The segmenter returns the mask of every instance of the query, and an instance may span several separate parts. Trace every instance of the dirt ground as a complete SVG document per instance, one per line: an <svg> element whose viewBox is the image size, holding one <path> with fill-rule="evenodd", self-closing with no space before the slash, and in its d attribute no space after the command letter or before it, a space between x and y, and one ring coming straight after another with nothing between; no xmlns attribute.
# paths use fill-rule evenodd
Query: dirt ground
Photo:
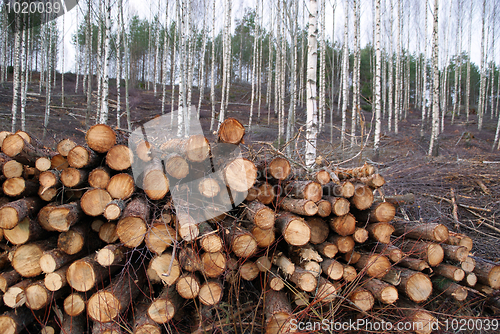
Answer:
<svg viewBox="0 0 500 334"><path fill-rule="evenodd" d="M446 117L444 131L439 138L439 157L431 157L427 155L430 133L430 119L426 125L424 138L420 136L420 110L410 110L406 119L399 121L399 133L383 131L379 155L375 156L371 139L367 144L358 136L356 145L351 148L349 142L344 148L340 142L341 117L335 109L333 115L333 141L330 141L330 111L327 111L326 126L320 134L318 142L318 152L332 168L338 167L360 166L366 161L372 163L385 178L384 195L411 193L415 194L415 202L402 207L398 214L408 219L443 223L452 231L464 233L472 237L474 241L473 254L495 261L500 261L500 253L497 248L500 241L500 151L492 151L496 123L496 119L491 120L488 111L482 132L477 130L477 116L473 114L467 124L464 113L455 118L455 124L450 126L451 114ZM81 88L81 77L79 89L75 95L75 76L65 75L65 108L61 108L60 77L52 95L50 122L43 142L48 147L55 147L58 141L67 138L84 143L86 100ZM250 155L272 153L277 144L278 119L273 110L269 115L263 98L260 119L257 118L257 104L254 108L254 125L247 129L244 147ZM159 85L157 97L150 91L131 89L130 94L130 104L133 127L150 120L161 113L161 89ZM38 85L30 85L27 108L26 131L42 140L45 94L38 95ZM250 86L236 84L231 87L230 100L227 116L236 118L244 124L248 124L250 92ZM11 130L11 120L12 86L10 82L0 85L0 130ZM297 144L293 143L294 161L300 161L300 154L303 150L304 137L305 109L298 106L295 130L298 134ZM200 120L205 134L211 141L215 137L209 129L211 110L209 91L205 91ZM437 312L458 311L461 305L442 305L435 300L429 302ZM451 191L455 194L459 221L452 218ZM116 126L116 110L110 108L110 126ZM371 113L363 113L364 122L369 126L372 122ZM168 96L166 110L170 111L170 99L171 87L167 87ZM110 99L116 100L116 90L112 83ZM193 100L197 104L199 91L193 90ZM121 119L121 128L126 127L126 119L124 115ZM125 105L122 92L122 111ZM461 313L472 312L472 307ZM384 121L382 129L388 129Z"/></svg>

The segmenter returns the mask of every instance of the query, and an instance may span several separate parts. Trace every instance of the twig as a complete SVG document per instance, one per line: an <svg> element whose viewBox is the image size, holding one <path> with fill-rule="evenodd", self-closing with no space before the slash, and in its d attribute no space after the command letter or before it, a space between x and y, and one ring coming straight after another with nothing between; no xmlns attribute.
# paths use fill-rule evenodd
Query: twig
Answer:
<svg viewBox="0 0 500 334"><path fill-rule="evenodd" d="M488 195L492 194L491 193L489 190L481 180L476 179L475 182L476 180L476 182L484 193Z"/></svg>
<svg viewBox="0 0 500 334"><path fill-rule="evenodd" d="M454 188L451 188L450 191L451 201L452 207L452 211L453 217L456 223L459 221L458 216L458 209L455 197L455 193Z"/></svg>
<svg viewBox="0 0 500 334"><path fill-rule="evenodd" d="M463 204L457 203L458 206L468 209L480 211L491 212L491 210L489 209L480 208L472 206L465 205ZM424 193L420 193L421 195L430 197L441 200L445 201L451 204L452 202L451 200L446 198L430 194Z"/></svg>
<svg viewBox="0 0 500 334"><path fill-rule="evenodd" d="M482 216L472 211L467 209L467 211L468 211L482 220L482 222L478 225L484 225L499 233L500 233L500 229L490 224L485 222L486 220L490 221L494 223L494 221L489 220L489 219Z"/></svg>
<svg viewBox="0 0 500 334"><path fill-rule="evenodd" d="M485 236L500 240L500 238L499 238L495 236L481 231L475 228L472 228L465 224L458 221L457 223L462 226L477 233L481 234Z"/></svg>

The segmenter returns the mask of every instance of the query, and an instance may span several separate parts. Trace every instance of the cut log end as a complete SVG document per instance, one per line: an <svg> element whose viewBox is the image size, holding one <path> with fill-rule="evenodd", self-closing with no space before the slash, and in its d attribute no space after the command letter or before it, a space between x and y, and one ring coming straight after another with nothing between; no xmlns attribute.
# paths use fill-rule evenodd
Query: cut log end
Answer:
<svg viewBox="0 0 500 334"><path fill-rule="evenodd" d="M114 130L110 127L106 125L102 124L96 124L89 129L86 134L86 141L88 146L95 151L99 153L105 153L109 151L116 143L116 134Z"/></svg>

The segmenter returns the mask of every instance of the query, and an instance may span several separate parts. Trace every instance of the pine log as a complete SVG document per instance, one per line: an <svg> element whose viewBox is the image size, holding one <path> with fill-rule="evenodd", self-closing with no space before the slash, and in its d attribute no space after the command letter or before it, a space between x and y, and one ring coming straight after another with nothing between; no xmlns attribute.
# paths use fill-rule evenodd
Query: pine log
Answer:
<svg viewBox="0 0 500 334"><path fill-rule="evenodd" d="M304 199L296 199L285 197L279 201L279 206L285 211L291 212L297 214L305 216L311 216L316 215L318 211L318 207L313 201Z"/></svg>
<svg viewBox="0 0 500 334"><path fill-rule="evenodd" d="M70 294L70 295L66 297L63 303L63 307L66 314L72 317L75 317L82 314L85 311L86 307L86 299L85 299L83 294L75 292Z"/></svg>
<svg viewBox="0 0 500 334"><path fill-rule="evenodd" d="M150 280L154 283L162 283L169 286L175 284L177 280L180 275L180 267L179 262L175 258L172 253L166 252L160 255L153 257L149 263L147 271L148 276Z"/></svg>
<svg viewBox="0 0 500 334"><path fill-rule="evenodd" d="M64 139L60 141L57 146L57 152L64 157L68 157L67 156L71 150L72 149L77 145L75 142L70 139Z"/></svg>
<svg viewBox="0 0 500 334"><path fill-rule="evenodd" d="M434 268L434 272L437 274L452 280L459 282L463 280L465 276L465 272L460 268L456 267L452 265L442 263Z"/></svg>
<svg viewBox="0 0 500 334"><path fill-rule="evenodd" d="M111 149L116 143L117 138L115 131L110 127L104 124L96 124L90 128L87 132L85 137L87 145L93 150L99 153L105 153Z"/></svg>
<svg viewBox="0 0 500 334"><path fill-rule="evenodd" d="M331 182L325 185L323 185L322 189L323 195L333 197L339 197L346 198L346 199L350 198L354 195L355 189L354 185L349 181L344 181L340 183L332 182Z"/></svg>
<svg viewBox="0 0 500 334"><path fill-rule="evenodd" d="M328 241L334 244L337 248L339 253L347 253L353 250L355 244L354 239L350 236L344 236L334 235L330 237L329 236Z"/></svg>
<svg viewBox="0 0 500 334"><path fill-rule="evenodd" d="M423 308L419 306L412 302L404 300L405 301L400 300L397 305L399 310L401 310L406 317L401 321L412 323L416 334L430 334L435 331L439 329L439 324L437 319L430 313Z"/></svg>
<svg viewBox="0 0 500 334"><path fill-rule="evenodd" d="M344 254L343 255L344 260L349 264L354 264L358 262L361 257L361 254L354 250L352 250Z"/></svg>
<svg viewBox="0 0 500 334"><path fill-rule="evenodd" d="M60 249L56 248L49 250L45 251L40 258L39 263L40 261L40 267L43 272L47 274L53 272L77 259L79 259L83 257L85 253L84 251L74 254L68 254Z"/></svg>
<svg viewBox="0 0 500 334"><path fill-rule="evenodd" d="M148 197L153 200L158 200L164 198L169 190L169 181L165 174L164 174L162 165L159 159L156 158L151 160L145 168L143 174L144 175L142 187Z"/></svg>
<svg viewBox="0 0 500 334"><path fill-rule="evenodd" d="M265 248L271 245L275 240L275 233L274 228L266 229L262 229L257 226L254 224L246 222L243 222L243 224L251 234L252 234L256 241L258 247Z"/></svg>
<svg viewBox="0 0 500 334"><path fill-rule="evenodd" d="M330 203L331 207L331 213L332 213L337 216L343 216L349 213L350 208L350 204L348 200L343 197L342 197L325 196L324 198Z"/></svg>
<svg viewBox="0 0 500 334"><path fill-rule="evenodd" d="M53 208L48 215L48 223L55 231L64 232L68 231L70 228L72 226L79 222L83 216L83 212L79 202L72 202L72 203L61 205Z"/></svg>
<svg viewBox="0 0 500 334"><path fill-rule="evenodd" d="M370 188L377 189L381 187L385 184L385 180L380 174L376 173L375 174L365 177L360 178L355 181L357 181L361 182L370 187Z"/></svg>
<svg viewBox="0 0 500 334"><path fill-rule="evenodd" d="M264 255L255 260L255 263L260 272L266 272L270 270L271 270L272 264L272 263L266 255Z"/></svg>
<svg viewBox="0 0 500 334"><path fill-rule="evenodd" d="M183 152L188 160L192 162L202 162L206 160L209 156L210 152L210 145L207 139L202 135L193 135L188 138L185 147L185 151Z"/></svg>
<svg viewBox="0 0 500 334"><path fill-rule="evenodd" d="M15 177L17 178L12 178L5 180L2 186L3 193L7 196L19 198L20 197L25 197L37 195L39 187L38 182L30 180L26 180L20 177Z"/></svg>
<svg viewBox="0 0 500 334"><path fill-rule="evenodd" d="M277 195L274 186L266 182L263 183L255 185L257 186L257 201L263 204L267 205L272 203Z"/></svg>
<svg viewBox="0 0 500 334"><path fill-rule="evenodd" d="M321 217L328 217L332 212L332 206L330 202L326 200L321 200L316 203L316 204L318 208L318 212L317 214Z"/></svg>
<svg viewBox="0 0 500 334"><path fill-rule="evenodd" d="M314 202L318 202L322 197L322 188L320 184L316 182L312 181L291 181L286 183L285 192L286 196L292 196L296 198L308 199Z"/></svg>
<svg viewBox="0 0 500 334"><path fill-rule="evenodd" d="M466 273L465 278L461 281L462 285L465 285L471 287L475 287L477 282L477 276L473 273Z"/></svg>
<svg viewBox="0 0 500 334"><path fill-rule="evenodd" d="M111 244L117 241L119 238L116 232L117 226L118 225L112 222L106 222L100 226L98 234L100 239L101 240L108 244Z"/></svg>
<svg viewBox="0 0 500 334"><path fill-rule="evenodd" d="M152 158L153 159L152 149L154 148L152 144L149 142L145 140L140 140L136 145L135 150L136 156L141 160L145 162L150 162Z"/></svg>
<svg viewBox="0 0 500 334"><path fill-rule="evenodd" d="M38 180L41 187L46 188L56 187L59 186L60 182L60 174L62 173L56 170L48 170L43 172L39 175L39 176Z"/></svg>
<svg viewBox="0 0 500 334"><path fill-rule="evenodd" d="M125 200L131 197L134 191L135 187L134 179L130 174L124 173L114 175L111 179L106 189L113 199L118 199Z"/></svg>
<svg viewBox="0 0 500 334"><path fill-rule="evenodd" d="M38 240L46 236L46 231L42 229L42 228L38 222L29 218L25 218L18 224L13 229L7 230L3 230L3 235L6 240L14 245L21 245L30 242Z"/></svg>
<svg viewBox="0 0 500 334"><path fill-rule="evenodd" d="M0 208L0 228L7 229L13 229L16 225L27 217L36 214L41 208L43 203L40 198L36 197L27 197L6 204Z"/></svg>
<svg viewBox="0 0 500 334"><path fill-rule="evenodd" d="M43 272L40 265L40 259L42 256L44 251L54 248L57 240L53 237L52 238L31 243L19 246L15 251L13 257L11 264L16 271L24 277L33 277L37 276Z"/></svg>
<svg viewBox="0 0 500 334"><path fill-rule="evenodd" d="M316 172L313 177L315 181L321 184L321 185L325 185L329 183L331 180L331 178L329 172L326 170L320 170Z"/></svg>
<svg viewBox="0 0 500 334"><path fill-rule="evenodd" d="M85 192L80 201L81 207L85 214L93 217L98 216L103 214L106 207L108 203L112 201L111 195L104 189L95 188L89 190Z"/></svg>
<svg viewBox="0 0 500 334"><path fill-rule="evenodd" d="M166 224L161 222L154 222L151 226L146 235L145 240L146 245L149 250L154 253L158 255L162 254L176 239L176 232L173 228Z"/></svg>
<svg viewBox="0 0 500 334"><path fill-rule="evenodd" d="M273 178L277 180L283 180L287 179L290 175L292 170L290 164L288 160L282 157L276 157L271 160L264 160L256 164L257 167L260 173L264 178L269 179Z"/></svg>
<svg viewBox="0 0 500 334"><path fill-rule="evenodd" d="M314 261L305 261L300 264L301 268L302 268L307 271L314 275L314 277L318 278L320 274L321 276L322 271L321 266L318 262Z"/></svg>
<svg viewBox="0 0 500 334"><path fill-rule="evenodd" d="M315 217L311 217L306 219L307 224L310 226L311 233L310 234L310 243L313 244L317 245L321 244L327 240L329 232L329 228L328 225L323 219Z"/></svg>
<svg viewBox="0 0 500 334"><path fill-rule="evenodd" d="M273 266L267 273L267 281L266 286L275 291L279 291L283 289L285 286L284 280L281 276L277 267Z"/></svg>
<svg viewBox="0 0 500 334"><path fill-rule="evenodd" d="M103 214L105 218L111 221L120 218L122 211L125 209L126 205L125 201L124 201L120 199L116 199L107 204Z"/></svg>
<svg viewBox="0 0 500 334"><path fill-rule="evenodd" d="M98 264L95 260L95 255L92 254L73 262L69 267L66 274L66 278L70 286L75 290L81 292L86 292L90 290L99 283L110 275L114 271L119 268L115 267L105 268Z"/></svg>
<svg viewBox="0 0 500 334"><path fill-rule="evenodd" d="M363 243L367 241L369 237L369 233L365 228L357 227L356 227L354 232L352 235L353 238L356 243Z"/></svg>
<svg viewBox="0 0 500 334"><path fill-rule="evenodd" d="M329 242L325 242L315 245L316 250L322 255L326 257L327 258L333 258L338 253L338 249L336 245L333 243Z"/></svg>
<svg viewBox="0 0 500 334"><path fill-rule="evenodd" d="M348 282L352 282L356 280L358 276L357 270L353 266L345 264L342 264L343 268L343 275L342 277L344 281Z"/></svg>
<svg viewBox="0 0 500 334"><path fill-rule="evenodd" d="M395 246L391 244L380 244L380 243L375 246L374 251L383 255L389 258L391 262L396 263L400 261L405 255L402 250Z"/></svg>
<svg viewBox="0 0 500 334"><path fill-rule="evenodd" d="M286 274L288 275L292 275L295 270L295 264L292 262L285 256L281 254L277 254L273 259L272 262Z"/></svg>
<svg viewBox="0 0 500 334"><path fill-rule="evenodd" d="M407 221L400 219L395 219L392 223L395 229L394 234L398 236L404 235L408 238L418 239L422 239L439 242L447 242L449 235L447 227L441 224L433 223L429 223L413 222Z"/></svg>
<svg viewBox="0 0 500 334"><path fill-rule="evenodd" d="M192 242L198 237L200 232L198 226L197 221L191 216L189 214L178 212L175 220L176 228L177 232L181 239L187 242Z"/></svg>
<svg viewBox="0 0 500 334"><path fill-rule="evenodd" d="M391 268L391 264L385 256L375 253L372 254L361 254L359 260L353 265L357 268L366 272L367 275L371 277L380 278L384 276Z"/></svg>
<svg viewBox="0 0 500 334"><path fill-rule="evenodd" d="M212 198L218 195L221 189L219 183L216 179L210 177L206 177L206 178L201 179L198 184L198 190L201 195L207 198Z"/></svg>
<svg viewBox="0 0 500 334"><path fill-rule="evenodd" d="M147 229L146 223L149 215L149 208L145 198L138 197L129 202L122 215L122 216L117 225L116 232L122 243L127 247L134 248L140 245L144 239Z"/></svg>
<svg viewBox="0 0 500 334"><path fill-rule="evenodd" d="M242 264L239 269L239 273L242 279L246 280L247 281L251 281L258 277L260 271L259 270L256 264L252 261L244 261L246 262Z"/></svg>
<svg viewBox="0 0 500 334"><path fill-rule="evenodd" d="M432 273L433 271L425 260L414 258L407 256L403 258L398 262L398 265L417 271L419 271L427 273Z"/></svg>
<svg viewBox="0 0 500 334"><path fill-rule="evenodd" d="M55 153L43 148L36 147L31 144L25 140L18 134L13 134L6 137L2 144L2 152L11 158L25 165L35 166L36 159L40 157L53 156L56 154Z"/></svg>
<svg viewBox="0 0 500 334"><path fill-rule="evenodd" d="M13 334L22 333L25 328L29 325L34 322L35 318L31 310L24 308L20 308L18 309L6 312L0 315L0 327L2 330L2 334Z"/></svg>
<svg viewBox="0 0 500 334"><path fill-rule="evenodd" d="M2 146L3 142L7 136L11 135L12 133L8 131L0 131L0 147Z"/></svg>
<svg viewBox="0 0 500 334"><path fill-rule="evenodd" d="M274 211L270 208L258 201L253 201L247 204L246 217L253 223L257 226L262 229L269 229L274 226L275 218Z"/></svg>
<svg viewBox="0 0 500 334"><path fill-rule="evenodd" d="M308 294L304 292L302 292L296 291L298 292L294 292L293 296L292 296L294 300L292 301L299 307L305 307L310 305L309 301L309 297L310 298Z"/></svg>
<svg viewBox="0 0 500 334"><path fill-rule="evenodd" d="M223 170L223 174L226 185L232 190L240 192L245 192L253 186L257 178L257 169L254 163L247 159L243 158L236 158L227 164Z"/></svg>
<svg viewBox="0 0 500 334"><path fill-rule="evenodd" d="M104 220L100 219L92 219L91 227L92 231L93 231L98 233L101 226L105 223Z"/></svg>
<svg viewBox="0 0 500 334"><path fill-rule="evenodd" d="M332 259L325 259L321 264L322 271L330 278L333 280L339 280L343 277L344 269L343 265L337 261Z"/></svg>
<svg viewBox="0 0 500 334"><path fill-rule="evenodd" d="M348 299L361 310L365 312L370 310L374 307L375 299L372 293L367 289L363 287L359 286L358 286L349 294Z"/></svg>
<svg viewBox="0 0 500 334"><path fill-rule="evenodd" d="M334 172L340 180L353 178L358 179L363 177L367 177L375 173L376 172L375 167L374 167L366 162L363 166L352 168L344 168L335 170Z"/></svg>
<svg viewBox="0 0 500 334"><path fill-rule="evenodd" d="M366 228L369 233L369 236L373 238L381 243L386 244L390 243L390 238L393 232L394 232L394 228L391 224L383 222L379 223L367 224Z"/></svg>
<svg viewBox="0 0 500 334"><path fill-rule="evenodd" d="M373 203L374 199L373 193L371 188L363 184L359 183L355 185L355 189L354 194L350 199L351 205L352 205L359 210L365 210L370 208Z"/></svg>
<svg viewBox="0 0 500 334"><path fill-rule="evenodd" d="M251 202L257 199L258 198L259 190L255 185L249 189L247 194L245 198L245 199L247 202Z"/></svg>
<svg viewBox="0 0 500 334"><path fill-rule="evenodd" d="M466 260L468 256L468 251L466 247L462 246L457 246L445 244L441 244L441 246L444 251L444 253L445 257L451 260L462 262Z"/></svg>
<svg viewBox="0 0 500 334"><path fill-rule="evenodd" d="M22 164L15 160L10 160L8 161L7 161L3 164L2 169L3 174L7 179L12 178L21 177L23 176L24 168L23 164Z"/></svg>
<svg viewBox="0 0 500 334"><path fill-rule="evenodd" d="M445 242L448 244L458 246L462 246L466 247L469 252L471 251L473 244L473 240L469 237L463 234L455 233L456 232L449 231L449 237Z"/></svg>
<svg viewBox="0 0 500 334"><path fill-rule="evenodd" d="M453 298L458 301L464 301L467 297L468 293L466 288L454 282L447 278L436 276L434 276L432 280L433 285L438 291L442 292L446 295Z"/></svg>
<svg viewBox="0 0 500 334"><path fill-rule="evenodd" d="M467 258L462 262L460 264L461 267L464 272L469 273L473 272L476 264L475 260L471 256L467 256Z"/></svg>
<svg viewBox="0 0 500 334"><path fill-rule="evenodd" d="M190 172L189 165L185 158L180 155L176 153L171 153L163 159L165 167L165 172L172 177L176 179L182 179L186 177Z"/></svg>
<svg viewBox="0 0 500 334"><path fill-rule="evenodd" d="M272 290L265 293L265 318L266 316L265 334L292 333L297 331L292 325L294 318L292 311L291 305L285 292Z"/></svg>
<svg viewBox="0 0 500 334"><path fill-rule="evenodd" d="M207 277L214 278L221 276L226 269L226 256L223 252L219 252L209 253L207 252L201 255L201 260L203 267L203 272Z"/></svg>
<svg viewBox="0 0 500 334"><path fill-rule="evenodd" d="M362 286L371 292L375 298L379 301L384 304L394 304L398 299L398 290L392 285L378 279L374 278L367 280L365 280Z"/></svg>
<svg viewBox="0 0 500 334"><path fill-rule="evenodd" d="M57 291L68 285L68 283L66 277L66 273L69 266L70 265L67 265L51 273L46 274L46 275L44 279L44 284L46 288L50 291Z"/></svg>
<svg viewBox="0 0 500 334"><path fill-rule="evenodd" d="M9 161L13 161L12 158L11 158L5 154L0 152L0 169L2 172L3 174L3 168L7 162L8 163ZM1 136L1 132L0 131L0 136ZM1 148L1 143L0 146ZM1 140L1 137L0 138Z"/></svg>
<svg viewBox="0 0 500 334"><path fill-rule="evenodd" d="M281 233L288 244L295 246L300 246L304 245L309 242L310 238L310 229L309 225L305 221L305 220L288 212L281 212L277 218L275 223L277 230Z"/></svg>
<svg viewBox="0 0 500 334"><path fill-rule="evenodd" d="M200 232L199 241L201 248L207 252L216 252L220 251L223 247L223 242L219 235L218 235L216 230L214 230L210 224L206 222L202 222L197 226Z"/></svg>
<svg viewBox="0 0 500 334"><path fill-rule="evenodd" d="M95 259L101 266L106 267L123 264L126 258L126 252L127 252L126 248L117 244L110 244L112 245L107 245L101 249L97 251Z"/></svg>
<svg viewBox="0 0 500 334"><path fill-rule="evenodd" d="M412 255L425 261L432 267L439 265L443 261L444 257L444 252L442 247L438 244L431 242L410 240L408 239L402 243L400 249L408 255Z"/></svg>
<svg viewBox="0 0 500 334"><path fill-rule="evenodd" d="M388 222L392 221L394 217L396 212L396 208L391 203L387 202L374 202L369 209L360 211L361 210L353 210L353 214L355 215L357 220L363 223L370 222L370 223L383 222Z"/></svg>
<svg viewBox="0 0 500 334"><path fill-rule="evenodd" d="M355 218L352 214L348 213L343 216L341 216L335 217L330 220L330 225L331 229L339 235L342 236L346 236L351 235L355 232L356 226L356 220Z"/></svg>
<svg viewBox="0 0 500 334"><path fill-rule="evenodd" d="M25 305L32 310L40 310L45 307L51 302L52 298L57 299L61 297L66 293L65 289L58 290L53 292L49 290L45 287L44 280L39 280L29 285L25 290L26 301Z"/></svg>
<svg viewBox="0 0 500 334"><path fill-rule="evenodd" d="M60 180L63 185L70 188L74 188L79 187L83 185L87 182L88 178L88 173L86 170L82 169L78 169L70 167L62 171L60 176Z"/></svg>
<svg viewBox="0 0 500 334"><path fill-rule="evenodd" d="M315 294L316 300L322 303L330 303L334 301L338 296L341 289L341 284L338 282L328 280L322 277L320 277L318 281L317 288Z"/></svg>
<svg viewBox="0 0 500 334"><path fill-rule="evenodd" d="M56 170L61 171L69 167L66 157L64 157L59 154L57 154L51 158L51 169L55 169Z"/></svg>
<svg viewBox="0 0 500 334"><path fill-rule="evenodd" d="M87 312L91 319L100 322L109 322L114 320L129 307L132 302L139 294L144 276L143 271L139 270L138 272L121 275L116 276L107 287L94 293L89 299L87 305Z"/></svg>
<svg viewBox="0 0 500 334"><path fill-rule="evenodd" d="M241 143L244 143L243 138L245 134L245 129L243 125L237 120L233 118L227 118L220 124L218 132L218 141L224 143L238 145Z"/></svg>
<svg viewBox="0 0 500 334"><path fill-rule="evenodd" d="M189 247L182 247L179 253L179 263L183 270L185 270L189 272L202 271L203 269L203 265L199 256L199 255L193 248Z"/></svg>
<svg viewBox="0 0 500 334"><path fill-rule="evenodd" d="M118 171L124 171L130 168L133 162L133 153L127 146L123 145L115 145L107 152L106 157L106 164L112 169Z"/></svg>
<svg viewBox="0 0 500 334"><path fill-rule="evenodd" d="M78 145L71 149L67 157L67 161L70 167L81 169L79 168L89 168L96 167L100 162L101 158L94 151L89 148L82 146Z"/></svg>
<svg viewBox="0 0 500 334"><path fill-rule="evenodd" d="M474 257L476 264L474 271L478 279L481 284L488 285L494 289L500 289L500 265L477 257Z"/></svg>
<svg viewBox="0 0 500 334"><path fill-rule="evenodd" d="M409 298L413 301L419 303L427 300L432 292L432 283L428 276L420 272L419 272L404 268L397 268L400 272L401 283L398 286L398 290L403 293Z"/></svg>
<svg viewBox="0 0 500 334"><path fill-rule="evenodd" d="M162 332L161 328L158 323L157 323L150 318L148 314L148 310L150 305L147 298L145 297L139 300L139 301L134 303L133 332L135 334L161 334Z"/></svg>
<svg viewBox="0 0 500 334"><path fill-rule="evenodd" d="M414 194L410 193L402 195L386 196L385 195L384 200L392 204L397 208L401 207L400 206L412 204L415 202L415 198ZM382 198L377 197L375 200L378 201L383 201Z"/></svg>
<svg viewBox="0 0 500 334"><path fill-rule="evenodd" d="M30 279L24 279L19 282L9 287L3 296L3 301L5 305L11 308L16 308L14 309L20 308L25 304L26 300L26 296L25 292L27 287L34 282Z"/></svg>
<svg viewBox="0 0 500 334"><path fill-rule="evenodd" d="M40 187L38 190L38 194L41 199L46 202L49 202L54 200L58 193L58 192L57 188L50 188Z"/></svg>
<svg viewBox="0 0 500 334"><path fill-rule="evenodd" d="M9 287L15 284L20 281L23 277L14 269L10 269L12 270L6 270L1 272L0 275L0 291L4 292L5 294Z"/></svg>
<svg viewBox="0 0 500 334"><path fill-rule="evenodd" d="M397 287L401 282L401 270L396 269L393 267L380 279L390 284Z"/></svg>
<svg viewBox="0 0 500 334"><path fill-rule="evenodd" d="M99 167L94 169L89 173L88 178L88 182L91 187L95 188L106 189L108 185L111 178L110 173L110 171L105 167Z"/></svg>
<svg viewBox="0 0 500 334"><path fill-rule="evenodd" d="M316 289L317 283L315 275L308 271L300 267L296 267L294 273L290 276L289 280L295 284L299 289L303 291L310 292L314 291Z"/></svg>
<svg viewBox="0 0 500 334"><path fill-rule="evenodd" d="M306 245L299 247L295 247L291 246L290 245L288 254L292 258L295 263L299 263L305 261L311 261L322 262L323 260L319 253L314 249L312 245L306 244L308 245Z"/></svg>
<svg viewBox="0 0 500 334"><path fill-rule="evenodd" d="M198 297L200 301L203 305L210 306L216 305L221 301L223 293L223 288L222 284L213 280L209 280L201 285Z"/></svg>
<svg viewBox="0 0 500 334"><path fill-rule="evenodd" d="M108 322L106 323L94 321L92 327L92 334L122 334L122 325L118 322Z"/></svg>
<svg viewBox="0 0 500 334"><path fill-rule="evenodd" d="M200 282L196 275L192 273L187 273L182 275L181 275L177 281L176 285L176 289L178 293L182 298L187 299L192 299L197 298L200 290Z"/></svg>

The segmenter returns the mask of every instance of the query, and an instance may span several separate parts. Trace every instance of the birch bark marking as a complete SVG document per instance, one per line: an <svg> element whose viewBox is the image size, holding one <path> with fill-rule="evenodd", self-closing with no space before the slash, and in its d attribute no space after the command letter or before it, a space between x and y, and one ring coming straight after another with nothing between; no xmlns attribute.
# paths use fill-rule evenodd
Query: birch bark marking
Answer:
<svg viewBox="0 0 500 334"><path fill-rule="evenodd" d="M308 50L307 73L307 107L306 150L305 157L307 166L311 166L314 164L316 156L316 147L318 114L316 96L317 61L317 14L318 12L316 0L310 0L309 5Z"/></svg>
<svg viewBox="0 0 500 334"><path fill-rule="evenodd" d="M438 56L439 47L438 24L438 6L439 0L435 0L434 5L434 10L433 15L434 19L433 30L433 66L434 70L433 77L433 101L432 108L433 106L432 123L432 131L428 155L437 156L438 154L438 146L439 124L439 79Z"/></svg>

